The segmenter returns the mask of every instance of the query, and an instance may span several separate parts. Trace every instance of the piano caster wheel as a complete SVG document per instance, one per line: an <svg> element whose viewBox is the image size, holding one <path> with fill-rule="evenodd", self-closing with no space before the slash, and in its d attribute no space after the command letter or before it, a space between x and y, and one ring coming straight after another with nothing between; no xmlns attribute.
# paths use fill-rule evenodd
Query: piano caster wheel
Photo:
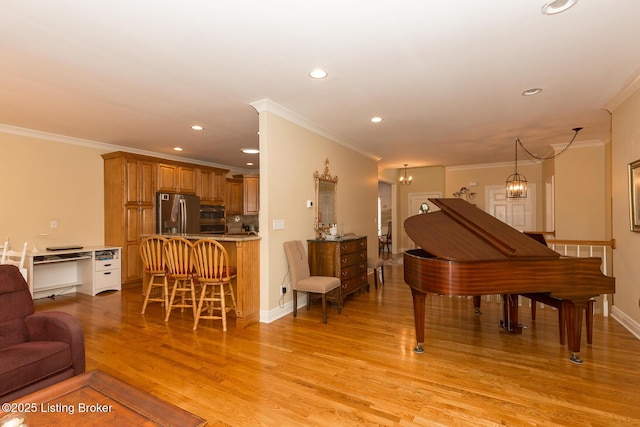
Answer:
<svg viewBox="0 0 640 427"><path fill-rule="evenodd" d="M414 352L420 354L424 353L423 344L424 343L417 343L416 347L414 348Z"/></svg>
<svg viewBox="0 0 640 427"><path fill-rule="evenodd" d="M572 353L572 354L569 359L572 363L579 364L583 364L583 360L575 353Z"/></svg>

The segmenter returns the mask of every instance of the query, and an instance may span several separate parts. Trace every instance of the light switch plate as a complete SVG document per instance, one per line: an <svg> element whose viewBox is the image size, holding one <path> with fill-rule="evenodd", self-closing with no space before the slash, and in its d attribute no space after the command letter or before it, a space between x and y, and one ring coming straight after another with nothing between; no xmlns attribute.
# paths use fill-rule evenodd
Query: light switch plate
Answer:
<svg viewBox="0 0 640 427"><path fill-rule="evenodd" d="M273 229L276 230L281 230L285 228L284 220L282 219L277 219L273 220Z"/></svg>

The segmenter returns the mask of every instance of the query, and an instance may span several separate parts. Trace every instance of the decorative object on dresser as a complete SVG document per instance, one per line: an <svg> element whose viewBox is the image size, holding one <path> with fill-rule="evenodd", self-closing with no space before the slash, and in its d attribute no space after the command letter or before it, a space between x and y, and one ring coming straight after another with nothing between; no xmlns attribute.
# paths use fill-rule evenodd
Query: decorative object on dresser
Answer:
<svg viewBox="0 0 640 427"><path fill-rule="evenodd" d="M344 302L346 296L360 290L368 290L369 286L367 278L367 236L345 236L337 240L324 240L318 239L308 240L309 261L310 269L312 275L332 276L340 279L342 300Z"/></svg>
<svg viewBox="0 0 640 427"><path fill-rule="evenodd" d="M221 319L223 332L227 332L227 319L226 314L230 311L236 309L236 299L231 282L236 276L236 270L229 265L229 258L227 252L219 242L208 239L200 239L193 244L193 261L195 268L195 278L201 289L195 316L193 330L196 330L200 319ZM227 306L227 297L230 297L231 304ZM220 314L216 314L219 310Z"/></svg>
<svg viewBox="0 0 640 427"><path fill-rule="evenodd" d="M340 279L327 275L323 275L313 274L310 270L303 244L300 240L294 241L284 242L284 248L289 266L289 270L291 275L291 282L293 293L293 317L297 317L297 291L307 292L307 309L310 309L311 294L320 294L322 299L323 315L323 323L327 324L327 294L334 292L339 315L341 313L342 305L342 299L340 285Z"/></svg>
<svg viewBox="0 0 640 427"><path fill-rule="evenodd" d="M145 273L148 280L146 284L145 296L142 309L141 314L145 313L148 302L163 302L165 310L169 307L168 301L169 295L166 265L164 255L163 246L167 239L163 236L153 235L144 238L139 247ZM161 288L161 292L159 296L152 296L153 288Z"/></svg>
<svg viewBox="0 0 640 427"><path fill-rule="evenodd" d="M337 185L338 177L329 175L329 160L326 158L324 174L320 175L317 171L314 173L315 183L315 213L314 228L316 233L316 237L320 238L329 234L329 229L336 226L337 220Z"/></svg>
<svg viewBox="0 0 640 427"><path fill-rule="evenodd" d="M0 401L4 403L85 372L85 360L84 335L80 321L70 314L62 312L46 311L35 313L34 303L27 284L17 267L12 265L0 265L0 338Z"/></svg>

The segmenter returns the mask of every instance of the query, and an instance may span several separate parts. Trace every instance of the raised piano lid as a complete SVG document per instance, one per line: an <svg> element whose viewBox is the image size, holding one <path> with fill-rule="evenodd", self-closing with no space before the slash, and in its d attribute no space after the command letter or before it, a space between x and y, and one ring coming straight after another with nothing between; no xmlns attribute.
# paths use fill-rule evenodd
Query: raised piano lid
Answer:
<svg viewBox="0 0 640 427"><path fill-rule="evenodd" d="M410 217L406 219L404 225L406 233L417 245L430 254L440 259L455 261L465 261L518 258L525 257L548 258L560 258L559 254L551 249L474 206L462 199L454 198L428 199L442 210Z"/></svg>

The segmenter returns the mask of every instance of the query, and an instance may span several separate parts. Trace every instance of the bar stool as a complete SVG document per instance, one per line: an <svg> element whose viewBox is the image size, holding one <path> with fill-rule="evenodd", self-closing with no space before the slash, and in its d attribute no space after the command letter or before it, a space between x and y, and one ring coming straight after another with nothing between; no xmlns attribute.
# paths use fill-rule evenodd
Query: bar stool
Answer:
<svg viewBox="0 0 640 427"><path fill-rule="evenodd" d="M149 279L142 308L141 314L145 314L146 309L148 302L163 302L165 310L169 307L168 301L169 297L167 275L163 246L167 239L163 236L154 235L144 238L141 243L139 249L145 271ZM161 292L160 296L151 296L154 288L161 287Z"/></svg>
<svg viewBox="0 0 640 427"><path fill-rule="evenodd" d="M236 276L235 270L230 267L227 251L219 242L207 239L202 239L195 242L193 246L193 261L195 268L197 282L201 285L201 290L193 326L193 330L196 330L200 319L221 319L223 332L227 332L227 323L226 314L236 308L236 301L231 282ZM231 305L227 306L227 297L231 298ZM215 312L220 311L219 316Z"/></svg>
<svg viewBox="0 0 640 427"><path fill-rule="evenodd" d="M173 308L191 308L195 319L196 315L196 295L194 281L194 275L192 258L193 244L186 239L179 237L174 237L164 242L163 249L168 275L168 280L173 282L170 299L168 304L165 319L166 323L169 319L170 315ZM177 293L179 297L179 301L175 301Z"/></svg>
<svg viewBox="0 0 640 427"><path fill-rule="evenodd" d="M380 258L367 258L367 264L368 268L373 269L374 275L374 283L376 290L378 286L378 274L380 274L381 286L384 285L384 261ZM380 269L380 271L377 270Z"/></svg>

